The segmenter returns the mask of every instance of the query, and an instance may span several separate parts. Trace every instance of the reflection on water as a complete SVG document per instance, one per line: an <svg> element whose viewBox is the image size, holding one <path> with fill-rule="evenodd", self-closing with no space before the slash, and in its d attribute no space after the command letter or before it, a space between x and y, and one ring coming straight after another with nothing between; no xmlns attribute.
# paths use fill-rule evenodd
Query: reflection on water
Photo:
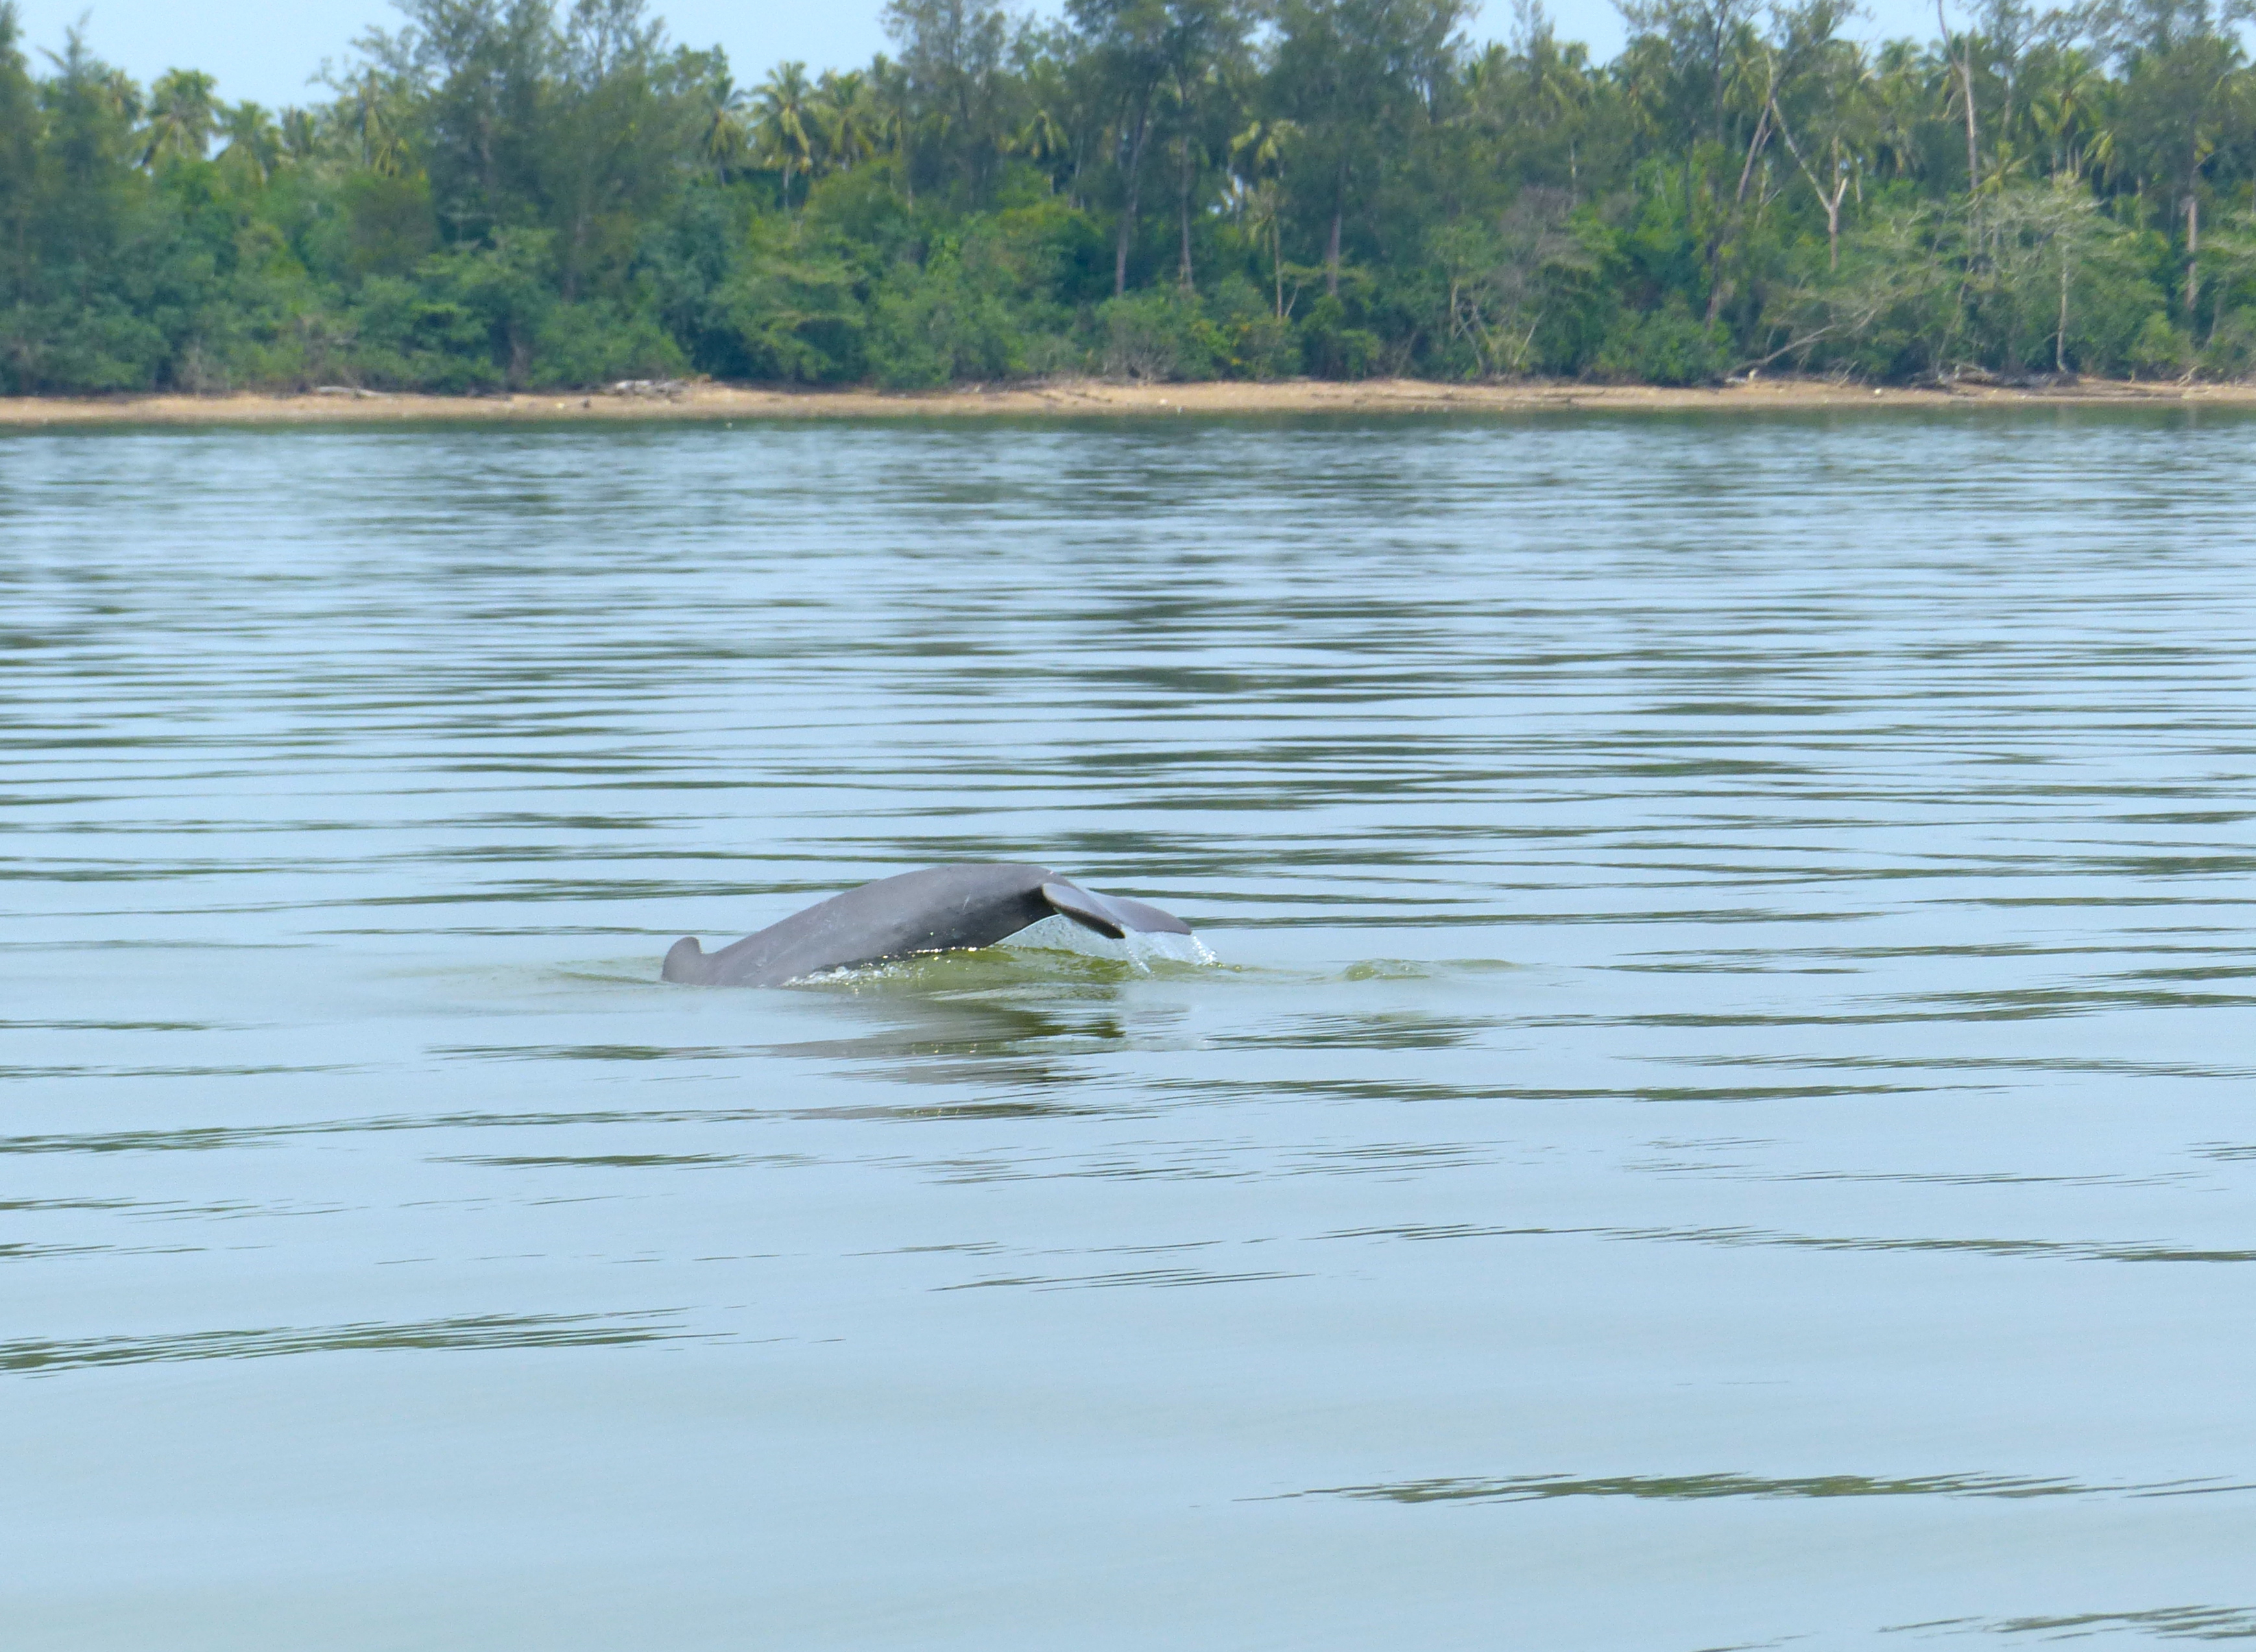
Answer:
<svg viewBox="0 0 2256 1652"><path fill-rule="evenodd" d="M2238 1262L2256 1260L2256 1250L2181 1248L2153 1244L2111 1245L2034 1239L1925 1237L1897 1238L1822 1236L1738 1228L1665 1228L1597 1227L1576 1229L1490 1227L1452 1224L1345 1230L1328 1237L1352 1239L1383 1238L1418 1240L1551 1236L1564 1232L1619 1240L1674 1242L1727 1246L1773 1246L1839 1251L1908 1251L1953 1252L1998 1257L2035 1257L2143 1262Z"/></svg>
<svg viewBox="0 0 2256 1652"><path fill-rule="evenodd" d="M655 1312L643 1311L606 1316L481 1316L396 1324L348 1324L321 1328L196 1332L170 1337L85 1338L74 1341L22 1341L0 1343L0 1371L47 1373L94 1366L187 1360L253 1359L290 1354L354 1351L578 1347L653 1341L676 1333Z"/></svg>
<svg viewBox="0 0 2256 1652"><path fill-rule="evenodd" d="M2256 1468L2246 1424L2256 988L2247 422L2083 413L1929 418L37 435L0 442L0 1531L11 1649L470 1646L787 1646L1700 1648L1975 1635L2245 1639ZM948 859L1031 860L1184 914L1221 961L1023 947L911 961L763 992L663 986L657 960L680 934L726 942L862 879Z"/></svg>
<svg viewBox="0 0 2256 1652"><path fill-rule="evenodd" d="M2256 1638L2256 1608L2189 1606L2131 1612L2081 1613L2062 1617L2027 1617L1990 1620L1973 1618L1940 1620L1931 1622L1887 1626L1886 1633L1906 1634L1920 1638L1981 1633L2033 1636L2043 1640L2075 1640L2099 1634L2129 1634L2136 1641L2159 1642L2176 1640L2223 1641Z"/></svg>
<svg viewBox="0 0 2256 1652"><path fill-rule="evenodd" d="M1328 1488L1297 1495L1331 1496L1410 1503L1461 1500L1524 1501L1572 1497L1619 1497L1672 1500L1729 1497L1800 1498L1935 1496L2015 1499L2063 1496L2174 1496L2256 1490L2256 1486L2200 1480L2150 1485L2087 1486L2064 1479L1956 1473L1890 1479L1842 1474L1775 1480L1726 1472L1681 1476L1578 1479L1564 1475L1541 1475L1496 1481L1437 1479L1392 1485Z"/></svg>

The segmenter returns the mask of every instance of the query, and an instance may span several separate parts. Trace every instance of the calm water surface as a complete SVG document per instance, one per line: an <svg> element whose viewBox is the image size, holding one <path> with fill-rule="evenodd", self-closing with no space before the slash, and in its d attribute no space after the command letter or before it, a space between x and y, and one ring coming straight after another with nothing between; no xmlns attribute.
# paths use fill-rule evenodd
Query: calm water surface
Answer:
<svg viewBox="0 0 2256 1652"><path fill-rule="evenodd" d="M1568 1648L2171 1643L2256 1635L2256 587L2250 579L2256 421L2064 414L1732 420L11 435L0 449L0 1612L11 1652L353 1652L376 1648ZM681 933L723 942L864 878L965 858L1036 860L1183 912L1223 960L1206 969L998 952L779 992L664 987L657 960Z"/></svg>

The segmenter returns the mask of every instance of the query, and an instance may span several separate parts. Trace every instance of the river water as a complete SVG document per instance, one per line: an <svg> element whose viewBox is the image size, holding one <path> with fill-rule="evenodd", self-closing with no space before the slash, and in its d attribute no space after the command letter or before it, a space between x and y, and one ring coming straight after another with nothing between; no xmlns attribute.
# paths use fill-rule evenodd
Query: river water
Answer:
<svg viewBox="0 0 2256 1652"><path fill-rule="evenodd" d="M2179 413L1788 418L15 434L0 449L0 1616L11 1652L360 1652L360 1648L1633 1648L2186 1641L2256 1635L2256 1077L2251 420ZM1182 913L1222 960L1213 967L998 951L768 992L663 986L657 961L680 934L722 943L868 877L955 859L1031 859Z"/></svg>

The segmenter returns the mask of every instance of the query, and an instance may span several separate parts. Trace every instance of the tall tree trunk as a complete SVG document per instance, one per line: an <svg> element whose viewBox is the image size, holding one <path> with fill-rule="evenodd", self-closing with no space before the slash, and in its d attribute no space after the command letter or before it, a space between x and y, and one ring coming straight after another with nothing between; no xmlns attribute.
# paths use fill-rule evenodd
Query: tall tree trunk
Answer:
<svg viewBox="0 0 2256 1652"><path fill-rule="evenodd" d="M1116 297L1124 295L1128 262L1138 221L1142 156L1148 133L1150 94L1148 88L1139 101L1131 132L1124 199L1118 226L1116 251Z"/></svg>
<svg viewBox="0 0 2256 1652"><path fill-rule="evenodd" d="M1116 297L1124 295L1127 268L1139 213L1139 179L1132 170L1127 181L1126 194L1119 220L1116 248Z"/></svg>
<svg viewBox="0 0 2256 1652"><path fill-rule="evenodd" d="M1978 138L1971 70L1970 45L1961 57L1961 72L1966 117L1970 198L1978 185Z"/></svg>
<svg viewBox="0 0 2256 1652"><path fill-rule="evenodd" d="M1194 183L1190 155L1190 144L1187 134L1183 139L1179 171L1180 284L1186 292L1195 291L1191 236L1191 201Z"/></svg>
<svg viewBox="0 0 2256 1652"><path fill-rule="evenodd" d="M1185 292L1195 291L1191 232L1192 203L1196 184L1196 171L1191 129L1197 110L1192 88L1179 68L1174 80L1177 109L1180 120L1178 165L1179 222L1181 234L1180 282Z"/></svg>
<svg viewBox="0 0 2256 1652"><path fill-rule="evenodd" d="M478 145L480 187L489 215L489 225L495 215L494 210L495 199L497 193L490 124L482 114L478 122Z"/></svg>
<svg viewBox="0 0 2256 1652"><path fill-rule="evenodd" d="M1767 107L1789 152L1826 211L1828 221L1829 270L1838 272L1839 221L1843 202L1849 190L1851 176L1841 172L1840 141L1837 134L1832 142L1835 173L1830 192L1821 186L1816 175L1807 162L1776 104L1774 88Z"/></svg>
<svg viewBox="0 0 2256 1652"><path fill-rule="evenodd" d="M2189 335L2193 328L2199 292L2197 261L2199 235L2198 196L2189 191L2186 202L2187 246L2184 293L2186 324Z"/></svg>
<svg viewBox="0 0 2256 1652"><path fill-rule="evenodd" d="M1953 66L1958 69L1963 97L1967 137L1968 189L1970 201L1979 183L1978 126L1971 69L1971 40L1962 37L1961 46ZM1947 50L1949 35L1942 0L1935 0L1938 23Z"/></svg>
<svg viewBox="0 0 2256 1652"><path fill-rule="evenodd" d="M1331 216L1325 255L1327 294L1337 297L1344 201L1349 172L1349 163L1343 152L1336 179L1334 209Z"/></svg>
<svg viewBox="0 0 2256 1652"><path fill-rule="evenodd" d="M1755 161L1770 132L1772 114L1775 101L1773 92L1760 112L1749 145L1731 212L1710 244L1708 256L1710 292L1705 319L1706 325L1712 326L1717 322L1723 304L1730 295L1728 284L1721 277L1720 264L1722 251L1736 229L1754 170Z"/></svg>
<svg viewBox="0 0 2256 1652"><path fill-rule="evenodd" d="M1198 279L1191 270L1191 140L1185 137L1182 142L1182 192L1178 201L1182 229L1182 267L1178 272L1182 279L1182 291L1194 294L1198 289Z"/></svg>

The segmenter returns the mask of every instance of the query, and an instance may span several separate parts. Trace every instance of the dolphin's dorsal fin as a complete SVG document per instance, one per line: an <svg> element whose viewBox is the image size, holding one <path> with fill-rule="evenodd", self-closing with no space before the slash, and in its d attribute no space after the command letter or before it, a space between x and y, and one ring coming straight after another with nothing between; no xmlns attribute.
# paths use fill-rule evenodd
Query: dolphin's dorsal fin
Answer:
<svg viewBox="0 0 2256 1652"><path fill-rule="evenodd" d="M1040 893L1056 911L1087 928L1112 939L1124 939L1127 927L1108 910L1102 898L1069 883L1054 880L1041 885Z"/></svg>

